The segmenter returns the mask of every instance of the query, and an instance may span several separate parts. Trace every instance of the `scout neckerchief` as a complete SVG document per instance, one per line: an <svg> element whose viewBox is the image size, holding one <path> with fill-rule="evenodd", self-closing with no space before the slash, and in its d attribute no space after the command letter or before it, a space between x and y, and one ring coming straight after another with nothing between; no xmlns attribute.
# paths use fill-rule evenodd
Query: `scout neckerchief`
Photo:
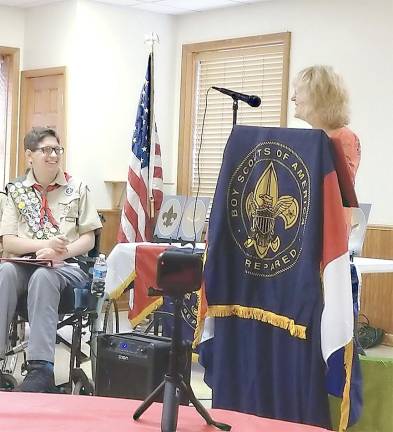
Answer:
<svg viewBox="0 0 393 432"><path fill-rule="evenodd" d="M38 193L41 197L40 220L41 227L43 226L45 217L46 216L48 220L54 227L58 228L58 224L53 216L50 208L49 207L47 197L47 193L60 187L61 186L57 184L49 185L45 191L42 185L35 183L32 187L34 188L36 193Z"/></svg>
<svg viewBox="0 0 393 432"><path fill-rule="evenodd" d="M29 228L33 233L33 238L42 239L48 239L56 235L60 234L58 223L54 218L48 204L46 194L60 186L57 184L48 186L46 193L42 193L43 189L42 186L36 183L32 186L25 187L20 180L9 186L9 191L14 202L23 218L24 218ZM70 177L68 174L64 173L66 179L68 183Z"/></svg>

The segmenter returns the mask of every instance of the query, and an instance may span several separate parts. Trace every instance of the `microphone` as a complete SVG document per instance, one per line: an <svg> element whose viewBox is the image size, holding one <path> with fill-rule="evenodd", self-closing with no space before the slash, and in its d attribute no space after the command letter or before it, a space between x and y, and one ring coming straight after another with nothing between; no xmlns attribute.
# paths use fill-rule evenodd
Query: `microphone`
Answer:
<svg viewBox="0 0 393 432"><path fill-rule="evenodd" d="M229 89L213 86L212 87L212 88L218 91L231 97L235 100L240 100L246 103L252 107L259 107L261 104L261 100L259 96L253 95L248 95L234 91Z"/></svg>

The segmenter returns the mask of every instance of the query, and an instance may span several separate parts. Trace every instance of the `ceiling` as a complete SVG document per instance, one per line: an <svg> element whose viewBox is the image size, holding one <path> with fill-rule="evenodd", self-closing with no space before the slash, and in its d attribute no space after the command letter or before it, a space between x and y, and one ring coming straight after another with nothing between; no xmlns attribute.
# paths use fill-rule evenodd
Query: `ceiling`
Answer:
<svg viewBox="0 0 393 432"><path fill-rule="evenodd" d="M261 2L270 0L92 0L97 2L117 5L146 10L157 13L176 15L203 11L234 6L243 4ZM26 8L53 3L65 0L0 0L0 5Z"/></svg>

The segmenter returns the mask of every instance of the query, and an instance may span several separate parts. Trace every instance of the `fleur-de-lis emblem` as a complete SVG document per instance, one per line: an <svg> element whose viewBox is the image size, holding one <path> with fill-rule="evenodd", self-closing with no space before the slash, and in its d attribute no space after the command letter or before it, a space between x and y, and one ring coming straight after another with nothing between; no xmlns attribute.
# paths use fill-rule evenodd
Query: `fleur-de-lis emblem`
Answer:
<svg viewBox="0 0 393 432"><path fill-rule="evenodd" d="M163 213L162 217L164 226L167 227L171 226L176 219L177 218L177 214L178 213L174 212L173 204L168 211L168 212Z"/></svg>
<svg viewBox="0 0 393 432"><path fill-rule="evenodd" d="M272 161L265 170L259 180L254 191L249 194L246 199L246 212L251 224L251 230L250 235L244 244L247 248L254 247L257 254L260 258L264 258L268 253L270 248L274 252L278 251L280 247L280 238L275 233L275 225L277 217L281 217L284 222L284 227L286 230L292 227L297 221L299 214L299 205L296 199L290 195L279 196L279 192L277 175Z"/></svg>

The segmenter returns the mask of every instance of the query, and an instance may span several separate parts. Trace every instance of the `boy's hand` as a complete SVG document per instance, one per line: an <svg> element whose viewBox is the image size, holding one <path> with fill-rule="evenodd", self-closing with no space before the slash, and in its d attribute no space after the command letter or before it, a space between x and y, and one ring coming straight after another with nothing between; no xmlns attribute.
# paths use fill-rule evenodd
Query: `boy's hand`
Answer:
<svg viewBox="0 0 393 432"><path fill-rule="evenodd" d="M69 244L69 242L64 235L60 235L53 237L48 241L49 248L53 249L56 253L63 255L64 255L68 252L67 249L67 244Z"/></svg>
<svg viewBox="0 0 393 432"><path fill-rule="evenodd" d="M50 259L56 261L63 261L65 257L65 254L59 253L54 250L55 249L49 248L45 248L38 250L36 253L36 258L39 259Z"/></svg>

